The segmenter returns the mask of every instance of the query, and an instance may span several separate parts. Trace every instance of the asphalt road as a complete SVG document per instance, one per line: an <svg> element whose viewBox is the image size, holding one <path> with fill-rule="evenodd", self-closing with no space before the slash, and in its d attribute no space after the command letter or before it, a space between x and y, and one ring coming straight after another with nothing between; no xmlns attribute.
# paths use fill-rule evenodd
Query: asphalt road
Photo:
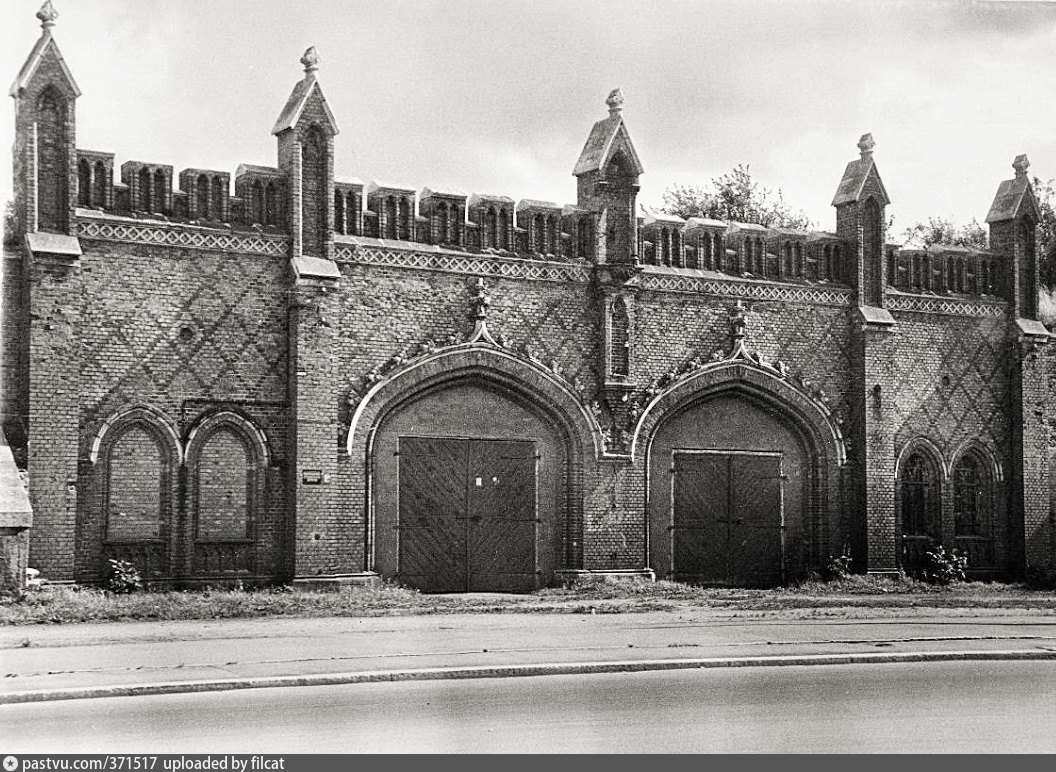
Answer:
<svg viewBox="0 0 1056 772"><path fill-rule="evenodd" d="M0 735L4 752L236 753L359 752L1056 752L1056 662L1009 662L997 661L761 668L398 683L254 690L155 697L111 698L0 706Z"/></svg>

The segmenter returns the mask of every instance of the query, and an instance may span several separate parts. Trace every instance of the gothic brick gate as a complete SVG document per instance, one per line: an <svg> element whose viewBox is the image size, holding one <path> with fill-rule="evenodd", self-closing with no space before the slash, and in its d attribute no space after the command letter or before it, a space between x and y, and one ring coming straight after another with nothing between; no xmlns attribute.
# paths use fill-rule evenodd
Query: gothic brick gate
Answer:
<svg viewBox="0 0 1056 772"><path fill-rule="evenodd" d="M571 424L561 402L567 396L531 372L524 373L530 385L497 369L522 367L510 357L479 349L468 350L438 355L420 368L384 384L363 420L363 431L350 432L350 453L365 452L368 517L366 568L382 576L435 591L528 591L555 581L555 571L578 566L576 552L582 543L580 437L589 437L589 426ZM476 360L467 367L457 363L468 356ZM428 546L431 538L443 547ZM482 370L480 361L494 365Z"/></svg>
<svg viewBox="0 0 1056 772"><path fill-rule="evenodd" d="M674 452L673 462L672 566L676 580L704 584L738 586L772 586L784 581L784 515L780 452L702 450Z"/></svg>
<svg viewBox="0 0 1056 772"><path fill-rule="evenodd" d="M668 409L662 404L656 421L643 427L650 434L646 507L649 519L649 560L658 577L725 586L770 586L802 578L827 555L833 531L839 527L827 502L833 501L833 471L841 448L822 433L829 430L821 417L807 411L812 408L797 393L780 385L769 391L772 381L750 369L732 367L702 374L700 384L689 384L688 396L673 395Z"/></svg>
<svg viewBox="0 0 1056 772"><path fill-rule="evenodd" d="M536 456L534 442L400 436L399 441L399 520L398 524L399 578L402 582L429 592L485 591L528 591L536 588Z"/></svg>

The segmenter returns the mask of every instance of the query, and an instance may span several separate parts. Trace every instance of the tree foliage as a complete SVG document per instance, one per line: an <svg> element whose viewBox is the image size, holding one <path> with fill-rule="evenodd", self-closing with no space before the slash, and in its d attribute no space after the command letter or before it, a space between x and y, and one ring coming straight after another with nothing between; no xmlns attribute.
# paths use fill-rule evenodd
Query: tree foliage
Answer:
<svg viewBox="0 0 1056 772"><path fill-rule="evenodd" d="M1033 188L1039 205L1040 213L1038 236L1038 253L1041 257L1040 273L1042 282L1056 292L1056 178L1045 181L1035 177L1033 181Z"/></svg>
<svg viewBox="0 0 1056 772"><path fill-rule="evenodd" d="M932 217L925 223L916 223L905 230L902 239L903 246L910 248L924 248L937 244L984 249L988 248L988 231L974 217L969 224L959 225L947 219Z"/></svg>
<svg viewBox="0 0 1056 772"><path fill-rule="evenodd" d="M947 219L931 217L926 223L916 223L903 231L903 246L921 248L937 244L945 244L984 249L988 247L988 230L975 219L967 224L957 224ZM1044 181L1036 177L1031 182L1040 210L1040 217L1038 225L1038 253L1040 257L1041 282L1056 290L1056 180Z"/></svg>
<svg viewBox="0 0 1056 772"><path fill-rule="evenodd" d="M804 212L793 210L784 200L780 190L773 192L763 187L752 178L749 166L741 164L735 167L732 171L711 180L711 189L699 186L675 184L667 188L663 195L663 212L684 218L697 217L760 224L767 227L783 227L801 229L809 228L812 224Z"/></svg>

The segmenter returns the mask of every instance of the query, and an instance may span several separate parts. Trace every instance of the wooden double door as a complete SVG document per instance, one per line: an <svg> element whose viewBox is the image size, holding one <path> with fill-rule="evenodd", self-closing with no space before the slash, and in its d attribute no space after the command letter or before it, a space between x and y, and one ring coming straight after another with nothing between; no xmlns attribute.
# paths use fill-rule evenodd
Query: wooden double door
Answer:
<svg viewBox="0 0 1056 772"><path fill-rule="evenodd" d="M534 441L400 436L398 448L398 579L404 584L429 592L496 591L526 592L536 588L538 581L536 546L538 530L536 491L536 450Z"/></svg>
<svg viewBox="0 0 1056 772"><path fill-rule="evenodd" d="M671 540L673 573L676 580L709 585L759 587L779 585L784 579L784 531L782 454L777 452L715 450L674 451Z"/></svg>

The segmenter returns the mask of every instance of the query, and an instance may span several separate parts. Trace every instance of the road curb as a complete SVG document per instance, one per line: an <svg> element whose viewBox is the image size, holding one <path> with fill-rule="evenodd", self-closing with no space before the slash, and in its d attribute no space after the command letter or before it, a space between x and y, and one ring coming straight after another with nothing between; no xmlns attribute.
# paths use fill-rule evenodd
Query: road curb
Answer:
<svg viewBox="0 0 1056 772"><path fill-rule="evenodd" d="M833 665L955 661L1034 660L1056 660L1056 650L1016 650L865 653L643 660L573 663L549 663L516 665L410 669L191 681L9 692L0 694L0 705L66 700L161 695L300 686L322 686L389 682L593 674L718 668Z"/></svg>

